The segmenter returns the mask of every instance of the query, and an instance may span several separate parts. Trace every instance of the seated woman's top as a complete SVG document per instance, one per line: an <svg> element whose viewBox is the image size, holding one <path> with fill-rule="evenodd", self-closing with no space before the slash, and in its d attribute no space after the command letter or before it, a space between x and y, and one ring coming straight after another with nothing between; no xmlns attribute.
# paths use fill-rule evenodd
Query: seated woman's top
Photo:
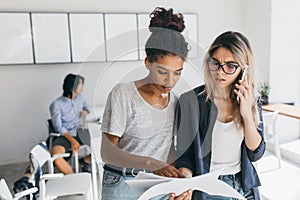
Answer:
<svg viewBox="0 0 300 200"><path fill-rule="evenodd" d="M74 99L70 99L68 98L63 96L59 97L55 100L54 100L50 106L50 112L53 125L56 131L62 135L67 132L72 136L76 136L76 129L79 125L81 115L81 111L85 110L89 112L89 107L82 95L77 95Z"/></svg>

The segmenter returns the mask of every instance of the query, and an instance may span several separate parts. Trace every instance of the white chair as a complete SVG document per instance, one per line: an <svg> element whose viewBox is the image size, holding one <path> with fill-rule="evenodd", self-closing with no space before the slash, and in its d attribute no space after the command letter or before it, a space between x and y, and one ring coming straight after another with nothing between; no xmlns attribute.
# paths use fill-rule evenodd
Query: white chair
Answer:
<svg viewBox="0 0 300 200"><path fill-rule="evenodd" d="M277 119L279 112L277 109L276 111L272 112L267 112L263 113L263 119L265 134L265 138L268 144L269 141L272 142L274 149L275 154L278 160L278 165L280 169L281 167L281 156L279 142L278 135L275 128Z"/></svg>
<svg viewBox="0 0 300 200"><path fill-rule="evenodd" d="M89 132L91 136L91 153L92 157L91 161L92 173L92 180L93 184L94 198L95 200L102 199L101 195L102 193L102 187L103 165L106 164L102 161L101 154L101 150L100 152L101 147L102 133L101 135L100 127L99 123L93 122L89 122L88 124Z"/></svg>
<svg viewBox="0 0 300 200"><path fill-rule="evenodd" d="M84 195L84 199L89 200L93 199L91 176L89 173L80 173L76 174L64 175L61 173L52 174L53 170L53 162L56 158L68 156L70 155L66 154L62 155L58 154L51 157L46 145L44 142L37 145L31 150L30 155L31 166L33 167L33 173L30 180L34 185L39 187L39 200L45 200L54 199L60 196L73 195L80 194ZM47 161L50 174L42 174L42 167Z"/></svg>
<svg viewBox="0 0 300 200"><path fill-rule="evenodd" d="M32 199L32 194L38 191L38 188L34 187L24 191L18 193L14 195L14 198L12 195L4 179L1 179L0 184L0 199L9 200L15 200L19 199L28 195L30 195L30 199Z"/></svg>
<svg viewBox="0 0 300 200"><path fill-rule="evenodd" d="M85 157L90 154L90 147L86 145L81 145L79 153L77 152L73 152L72 156L71 165L74 166L75 170L75 173L78 173L79 171L79 158L81 158ZM48 118L47 123L49 138L49 149L53 148L52 147L53 138L58 137L62 135L56 132L51 119L49 119ZM85 120L83 120L83 125L85 128Z"/></svg>

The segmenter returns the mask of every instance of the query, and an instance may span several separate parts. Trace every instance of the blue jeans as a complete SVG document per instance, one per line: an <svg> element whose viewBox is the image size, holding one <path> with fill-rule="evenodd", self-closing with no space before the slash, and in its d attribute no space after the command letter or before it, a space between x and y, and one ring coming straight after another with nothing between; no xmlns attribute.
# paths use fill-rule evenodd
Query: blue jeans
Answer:
<svg viewBox="0 0 300 200"><path fill-rule="evenodd" d="M234 175L222 175L218 178L221 180L226 183L232 187L242 195L248 200L253 200L255 199L254 195L253 190L247 191L243 191L241 183L241 172L238 173ZM235 198L226 197L220 196L213 196L207 195L207 200L235 200Z"/></svg>
<svg viewBox="0 0 300 200"><path fill-rule="evenodd" d="M121 200L119 199L126 200L137 200L137 198L134 193L131 189L130 186L124 181L128 178L133 178L131 177L123 177L122 175L112 172L105 170L104 171L103 177L102 192L102 199L105 200ZM153 200L165 200L169 199L169 195L161 195L150 199Z"/></svg>

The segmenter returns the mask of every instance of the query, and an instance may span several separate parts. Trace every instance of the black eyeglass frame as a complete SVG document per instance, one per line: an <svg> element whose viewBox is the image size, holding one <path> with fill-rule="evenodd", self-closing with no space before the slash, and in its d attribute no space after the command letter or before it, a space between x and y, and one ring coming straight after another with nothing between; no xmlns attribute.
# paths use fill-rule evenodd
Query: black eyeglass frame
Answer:
<svg viewBox="0 0 300 200"><path fill-rule="evenodd" d="M211 71L217 71L221 68L225 74L232 75L235 73L240 66L241 65L239 65L236 63L233 64L233 62L227 62L223 64L222 64L217 60L211 57L209 57L207 61L208 64L208 69ZM234 72L230 73L226 72L224 68L225 64L226 65L228 66L230 64L232 66L236 67L235 68ZM217 69L211 69L209 66L210 65L209 62L213 62L217 67L218 65Z"/></svg>

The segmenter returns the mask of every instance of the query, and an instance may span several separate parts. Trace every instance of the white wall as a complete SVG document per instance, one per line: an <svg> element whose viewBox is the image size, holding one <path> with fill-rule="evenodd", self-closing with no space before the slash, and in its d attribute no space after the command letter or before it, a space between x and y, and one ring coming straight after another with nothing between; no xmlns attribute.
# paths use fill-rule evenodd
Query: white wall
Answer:
<svg viewBox="0 0 300 200"><path fill-rule="evenodd" d="M299 11L300 7L300 2L297 0L290 0L284 1L276 0L272 0L272 10L271 33L271 39L270 46L271 44L270 59L270 83L271 89L269 98L271 102L295 102L296 105L300 106L300 81L299 77L300 73L300 30L299 23L300 15ZM279 138L281 143L287 142L299 138L300 130L300 125L299 120L286 117L282 117L278 119L277 129L279 133Z"/></svg>
<svg viewBox="0 0 300 200"><path fill-rule="evenodd" d="M273 0L272 5L272 23L271 46L271 58L270 83L271 89L270 96L270 100L274 102L294 102L299 105L300 103L300 81L299 77L300 73L300 28L299 24L300 14L299 10L300 8L300 2L297 0L279 1L281 0Z"/></svg>
<svg viewBox="0 0 300 200"><path fill-rule="evenodd" d="M269 83L270 57L270 42L271 20L271 6L272 0L243 0L243 15L242 28L250 41L253 49L256 73L256 78L257 82L263 81Z"/></svg>
<svg viewBox="0 0 300 200"><path fill-rule="evenodd" d="M0 66L0 91L2 91L0 106L1 141L0 150L0 165L3 164L19 162L27 160L29 150L33 145L47 138L46 120L49 116L48 108L51 101L61 94L61 87L64 76L68 73L80 73L86 78L86 82L84 94L88 102L92 105L99 105L104 103L108 91L115 83L122 79L124 75L128 76L128 71L133 71L138 67L137 77L147 73L142 67L143 62L120 62L113 65L103 79L105 83L100 82L100 86L98 87L98 80L102 73L110 63L91 63L81 66L80 64L36 65L4 66ZM206 48L218 34L226 30L241 30L242 26L242 5L241 0L228 0L224 1L214 0L203 0L181 1L170 0L162 1L155 0L142 2L138 0L125 1L107 0L88 0L84 1L78 0L43 1L37 0L2 0L0 6L0 11L16 11L37 12L37 11L58 12L148 12L152 11L156 6L173 7L177 12L183 12L198 13L199 29L199 44L202 48ZM186 80L193 86L202 81L201 79L197 80L195 76L189 74L186 69ZM196 67L200 65L202 59L198 58L192 61Z"/></svg>
<svg viewBox="0 0 300 200"><path fill-rule="evenodd" d="M300 9L300 5L299 1L295 0L282 1L278 0L250 0L243 0L243 21L242 23L243 29L250 40L254 50L256 69L256 75L257 81L263 81L270 84L271 89L269 102L299 102L300 96L300 81L299 77L300 71L299 60L300 56L300 28L295 25L299 23L300 13L297 11ZM277 122L276 129L279 134L280 143L285 143L299 138L299 120L294 119L280 115Z"/></svg>

